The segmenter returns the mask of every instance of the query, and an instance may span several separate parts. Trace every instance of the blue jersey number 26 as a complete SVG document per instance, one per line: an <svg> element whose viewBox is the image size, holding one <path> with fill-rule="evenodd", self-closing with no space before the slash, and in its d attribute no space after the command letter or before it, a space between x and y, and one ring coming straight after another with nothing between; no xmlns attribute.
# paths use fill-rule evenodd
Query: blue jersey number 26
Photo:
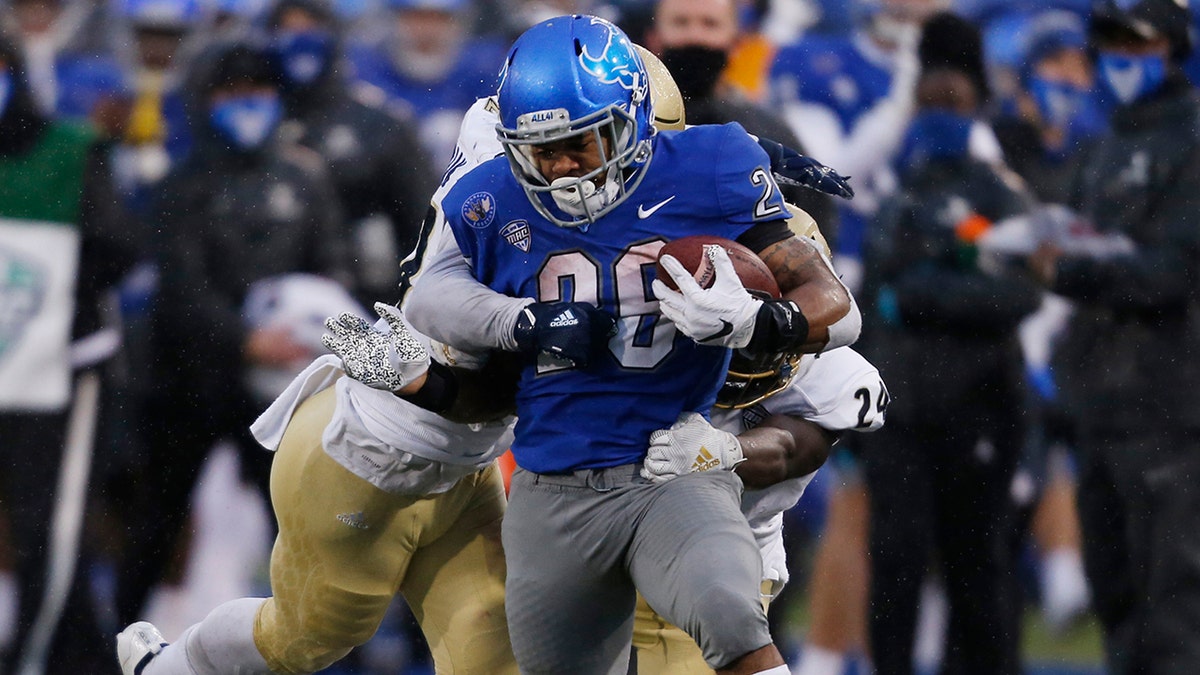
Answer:
<svg viewBox="0 0 1200 675"><path fill-rule="evenodd" d="M608 272L614 284L617 331L607 344L610 351L622 367L634 369L652 369L666 359L673 349L676 327L659 313L659 303L652 293L651 283L658 252L666 242L657 238L628 246L617 256ZM571 301L600 305L601 290L604 282L602 264L582 249L549 254L538 274L538 300L542 302ZM558 367L539 367L539 373L562 369Z"/></svg>

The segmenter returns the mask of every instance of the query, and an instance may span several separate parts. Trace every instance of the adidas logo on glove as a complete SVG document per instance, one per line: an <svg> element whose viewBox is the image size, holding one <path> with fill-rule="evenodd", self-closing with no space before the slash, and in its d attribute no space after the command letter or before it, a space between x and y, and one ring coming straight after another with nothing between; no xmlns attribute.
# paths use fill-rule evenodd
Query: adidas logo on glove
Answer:
<svg viewBox="0 0 1200 675"><path fill-rule="evenodd" d="M579 320L569 308L552 320L549 324L549 328L561 328L575 326L579 324Z"/></svg>
<svg viewBox="0 0 1200 675"><path fill-rule="evenodd" d="M701 471L706 471L720 467L720 460L711 454L707 447L701 446L700 451L694 460L690 469L692 472Z"/></svg>

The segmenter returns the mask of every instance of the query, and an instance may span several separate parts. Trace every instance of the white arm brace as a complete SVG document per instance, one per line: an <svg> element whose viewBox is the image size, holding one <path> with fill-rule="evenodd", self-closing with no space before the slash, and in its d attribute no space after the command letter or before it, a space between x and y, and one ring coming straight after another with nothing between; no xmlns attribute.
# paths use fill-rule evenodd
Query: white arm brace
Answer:
<svg viewBox="0 0 1200 675"><path fill-rule="evenodd" d="M801 238L815 248L818 255L842 285L850 300L850 307L846 314L828 327L828 341L822 352L853 344L858 339L862 325L862 316L853 293L834 267L832 262L814 242L806 237Z"/></svg>

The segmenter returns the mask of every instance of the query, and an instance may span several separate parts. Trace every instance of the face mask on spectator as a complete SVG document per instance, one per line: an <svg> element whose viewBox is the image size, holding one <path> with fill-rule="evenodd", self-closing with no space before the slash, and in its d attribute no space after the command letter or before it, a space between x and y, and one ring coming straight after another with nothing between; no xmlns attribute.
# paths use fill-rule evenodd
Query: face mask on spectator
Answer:
<svg viewBox="0 0 1200 675"><path fill-rule="evenodd" d="M273 48L283 76L288 83L301 87L311 85L326 71L332 59L335 41L333 36L329 31L317 29L302 31L282 31L276 35Z"/></svg>
<svg viewBox="0 0 1200 675"><path fill-rule="evenodd" d="M964 157L968 154L971 129L974 123L973 117L942 109L933 109L921 113L914 119L905 140L899 159L900 168L907 168L926 163L934 159L950 159Z"/></svg>
<svg viewBox="0 0 1200 675"><path fill-rule="evenodd" d="M1093 136L1100 132L1104 125L1104 117L1090 91L1065 82L1046 79L1035 75L1031 77L1028 83L1028 90L1034 100L1044 124L1062 132L1062 147L1048 148L1052 157L1061 159L1073 148L1075 141Z"/></svg>
<svg viewBox="0 0 1200 675"><path fill-rule="evenodd" d="M704 46L693 45L664 49L660 57L673 76L685 100L704 99L711 95L719 79L727 64L728 56L725 50Z"/></svg>
<svg viewBox="0 0 1200 675"><path fill-rule="evenodd" d="M1142 99L1157 91L1165 81L1167 68L1165 58L1157 55L1134 56L1101 50L1097 62L1099 79L1104 85L1121 103L1126 105Z"/></svg>
<svg viewBox="0 0 1200 675"><path fill-rule="evenodd" d="M278 95L273 94L253 94L230 98L215 104L210 108L210 122L219 135L239 150L247 151L259 148L270 138L281 117L281 106Z"/></svg>

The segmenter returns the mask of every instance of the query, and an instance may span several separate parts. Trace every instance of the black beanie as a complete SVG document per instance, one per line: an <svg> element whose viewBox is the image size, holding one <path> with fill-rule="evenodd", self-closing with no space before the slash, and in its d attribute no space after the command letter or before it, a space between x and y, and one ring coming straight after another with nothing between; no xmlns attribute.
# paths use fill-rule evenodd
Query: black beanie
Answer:
<svg viewBox="0 0 1200 675"><path fill-rule="evenodd" d="M925 23L918 49L918 54L922 71L928 71L945 68L961 71L968 76L977 89L979 101L986 101L991 94L984 60L982 35L974 24L951 12L941 12L933 16Z"/></svg>

